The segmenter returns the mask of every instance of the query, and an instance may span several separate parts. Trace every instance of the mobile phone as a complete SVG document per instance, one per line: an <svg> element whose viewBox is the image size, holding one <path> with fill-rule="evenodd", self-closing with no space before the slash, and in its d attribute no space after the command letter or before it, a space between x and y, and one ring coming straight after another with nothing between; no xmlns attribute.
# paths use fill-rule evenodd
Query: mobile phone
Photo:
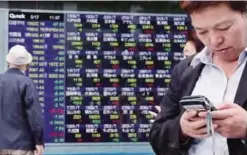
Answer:
<svg viewBox="0 0 247 155"><path fill-rule="evenodd" d="M207 97L201 95L198 95L194 96L186 96L182 97L181 101L180 99L180 104L187 110L205 111L215 111L216 109L212 103L211 103Z"/></svg>

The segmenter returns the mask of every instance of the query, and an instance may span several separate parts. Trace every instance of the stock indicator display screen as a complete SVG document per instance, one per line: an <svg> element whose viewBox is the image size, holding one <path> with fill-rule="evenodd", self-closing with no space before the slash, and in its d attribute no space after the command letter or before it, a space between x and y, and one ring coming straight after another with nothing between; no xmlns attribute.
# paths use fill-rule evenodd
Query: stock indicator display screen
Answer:
<svg viewBox="0 0 247 155"><path fill-rule="evenodd" d="M129 14L127 13L67 13L9 12L8 30L8 40L9 48L17 44L24 45L33 56L33 60L27 74L36 84L45 120L45 142L50 143L57 143L76 142L80 143L95 142L147 142L151 126L150 120L155 118L148 111L154 110L156 105L159 105L171 80L171 71L174 66L183 59L183 48L186 41L188 25L186 16L180 15Z"/></svg>

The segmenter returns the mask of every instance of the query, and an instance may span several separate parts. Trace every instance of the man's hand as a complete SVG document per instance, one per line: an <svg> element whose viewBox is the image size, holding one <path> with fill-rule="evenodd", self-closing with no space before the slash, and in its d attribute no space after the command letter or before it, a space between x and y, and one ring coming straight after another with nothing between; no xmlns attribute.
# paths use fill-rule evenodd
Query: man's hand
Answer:
<svg viewBox="0 0 247 155"><path fill-rule="evenodd" d="M217 128L214 130L223 136L227 138L245 138L247 135L246 136L247 126L247 112L241 107L237 104L231 103L223 103L225 104L220 104L217 108L216 106L217 110L212 112L213 124L217 124ZM206 113L204 112L200 113L199 112L199 116L204 117L206 117Z"/></svg>
<svg viewBox="0 0 247 155"><path fill-rule="evenodd" d="M155 107L158 112L158 113L151 111L149 111L149 115L150 114L155 117L157 117L158 114L161 110L160 106L155 106Z"/></svg>
<svg viewBox="0 0 247 155"><path fill-rule="evenodd" d="M36 145L35 148L36 146L36 150L34 152L35 155L43 155L44 148L43 145Z"/></svg>
<svg viewBox="0 0 247 155"><path fill-rule="evenodd" d="M194 138L205 138L209 136L207 133L206 123L206 119L202 117L203 118L198 117L197 115L197 111L193 111L195 110L191 111L185 111L182 116L180 120L180 124L183 135L186 136Z"/></svg>
<svg viewBox="0 0 247 155"><path fill-rule="evenodd" d="M159 112L160 114L161 109L160 106L155 106L155 107L158 112L158 113L154 112L153 111L149 111L149 115L150 113L153 117L157 117L157 116ZM156 120L152 119L151 118L150 123L152 123Z"/></svg>

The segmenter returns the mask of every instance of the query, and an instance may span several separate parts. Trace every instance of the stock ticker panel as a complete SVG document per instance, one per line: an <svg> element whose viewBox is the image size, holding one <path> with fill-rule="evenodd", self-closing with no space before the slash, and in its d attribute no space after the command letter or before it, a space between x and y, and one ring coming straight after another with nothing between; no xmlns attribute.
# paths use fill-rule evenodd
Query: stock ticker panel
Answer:
<svg viewBox="0 0 247 155"><path fill-rule="evenodd" d="M182 50L186 40L187 24L185 16L170 16L152 15L145 14L137 15L106 13L107 14L83 13L79 14L71 13L60 14L50 13L9 12L9 48L16 44L25 45L28 51L32 53L33 57L33 61L28 72L28 76L33 79L37 87L39 94L39 100L42 105L45 119L45 142L50 143L77 142L142 142L147 141L151 125L149 120L154 118L147 111L154 110L154 106L159 104L170 81L171 68L183 58Z"/></svg>

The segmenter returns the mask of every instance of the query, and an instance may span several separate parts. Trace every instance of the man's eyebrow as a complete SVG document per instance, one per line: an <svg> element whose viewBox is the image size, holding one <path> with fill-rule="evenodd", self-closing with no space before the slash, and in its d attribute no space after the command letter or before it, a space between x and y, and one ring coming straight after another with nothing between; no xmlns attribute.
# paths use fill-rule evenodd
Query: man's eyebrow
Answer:
<svg viewBox="0 0 247 155"><path fill-rule="evenodd" d="M215 25L215 27L217 27L225 24L229 24L233 23L233 20L227 20L222 22L221 22Z"/></svg>
<svg viewBox="0 0 247 155"><path fill-rule="evenodd" d="M197 27L194 26L194 29L199 30L205 30L203 28Z"/></svg>
<svg viewBox="0 0 247 155"><path fill-rule="evenodd" d="M230 23L228 24L232 24L234 20L225 20L227 21L223 21L221 22L216 24L214 27L218 27L222 25ZM199 30L204 30L206 29L194 26L194 29Z"/></svg>

